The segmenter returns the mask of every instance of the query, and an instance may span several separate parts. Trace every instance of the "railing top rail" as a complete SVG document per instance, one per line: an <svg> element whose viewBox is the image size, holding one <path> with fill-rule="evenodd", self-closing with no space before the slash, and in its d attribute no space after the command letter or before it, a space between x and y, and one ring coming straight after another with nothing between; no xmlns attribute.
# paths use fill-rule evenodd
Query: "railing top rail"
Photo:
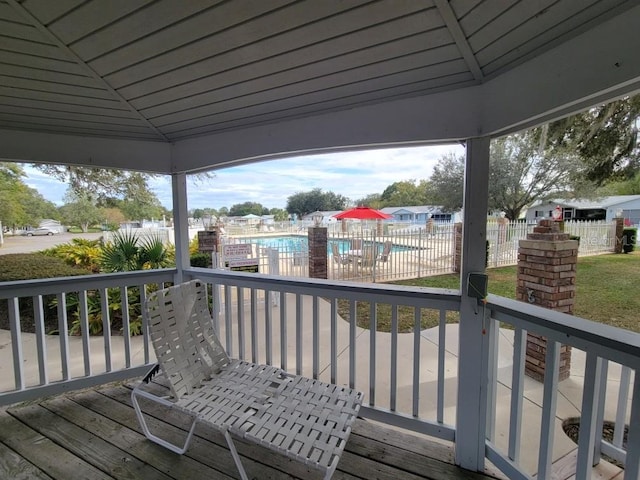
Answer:
<svg viewBox="0 0 640 480"><path fill-rule="evenodd" d="M564 344L574 346L583 350L597 353L601 357L635 368L640 368L640 334L567 314L558 312L522 302L489 294L487 306L491 309L493 318L540 334Z"/></svg>
<svg viewBox="0 0 640 480"><path fill-rule="evenodd" d="M311 291L320 296L342 298L354 298L365 301L374 301L382 303L396 303L401 298L401 303L408 304L413 299L416 303L424 303L437 304L438 307L456 311L459 310L460 294L458 290L421 287L411 287L387 284L382 285L319 279L265 275L251 275L244 273L198 268L184 269L184 275L226 285L235 285L239 284L246 287L275 291L285 291L293 293L307 294Z"/></svg>
<svg viewBox="0 0 640 480"><path fill-rule="evenodd" d="M101 288L114 287L162 281L172 281L177 269L158 269L129 272L74 276L5 282L0 282L0 299L31 296L35 294L40 295L54 294L78 290L88 290Z"/></svg>

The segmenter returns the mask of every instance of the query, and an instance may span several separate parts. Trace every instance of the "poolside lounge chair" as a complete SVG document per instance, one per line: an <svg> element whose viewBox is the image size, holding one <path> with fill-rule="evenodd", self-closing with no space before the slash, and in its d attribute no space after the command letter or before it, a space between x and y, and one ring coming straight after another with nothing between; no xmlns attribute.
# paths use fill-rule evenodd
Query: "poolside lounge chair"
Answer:
<svg viewBox="0 0 640 480"><path fill-rule="evenodd" d="M195 280L161 290L150 295L145 305L151 339L159 362L132 392L132 401L141 427L148 439L181 455L188 449L197 422L207 423L224 435L242 480L249 480L232 439L239 438L259 444L323 472L326 480L334 473L362 403L363 394L346 387L326 383L291 374L276 367L229 359L214 330L209 309L205 282ZM150 433L138 401L139 396L179 410L193 417L193 423L182 448ZM155 396L143 388L160 370L166 375L173 396L171 400Z"/></svg>

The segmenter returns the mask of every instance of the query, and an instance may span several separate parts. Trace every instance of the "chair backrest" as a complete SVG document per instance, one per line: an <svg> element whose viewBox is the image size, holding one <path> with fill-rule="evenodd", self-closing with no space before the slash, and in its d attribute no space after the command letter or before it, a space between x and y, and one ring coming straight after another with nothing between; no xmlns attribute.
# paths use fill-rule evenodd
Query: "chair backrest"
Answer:
<svg viewBox="0 0 640 480"><path fill-rule="evenodd" d="M375 262L375 258L374 247L371 245L365 245L362 251L362 257L360 263L362 267L373 267Z"/></svg>
<svg viewBox="0 0 640 480"><path fill-rule="evenodd" d="M391 252L392 246L392 242L390 241L385 241L383 247L383 249L380 255L380 259L381 261L386 262L388 259Z"/></svg>
<svg viewBox="0 0 640 480"><path fill-rule="evenodd" d="M228 365L230 361L215 332L208 303L206 284L198 279L160 290L150 295L144 305L149 325L150 335L158 362L170 383L170 387L174 396L180 399L184 394L189 394L204 381L218 373Z"/></svg>
<svg viewBox="0 0 640 480"><path fill-rule="evenodd" d="M332 257L334 262L337 263L341 263L341 257L337 243L332 243L331 247L332 249Z"/></svg>

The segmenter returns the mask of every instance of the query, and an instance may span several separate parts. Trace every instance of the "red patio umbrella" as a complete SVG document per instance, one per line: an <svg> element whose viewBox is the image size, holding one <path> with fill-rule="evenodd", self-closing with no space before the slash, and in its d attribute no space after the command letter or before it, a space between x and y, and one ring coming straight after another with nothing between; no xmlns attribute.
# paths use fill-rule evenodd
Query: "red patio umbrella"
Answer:
<svg viewBox="0 0 640 480"><path fill-rule="evenodd" d="M392 218L392 215L389 215L382 212L381 211L364 206L357 206L357 207L341 212L332 216L338 220L345 219L374 220L379 220Z"/></svg>

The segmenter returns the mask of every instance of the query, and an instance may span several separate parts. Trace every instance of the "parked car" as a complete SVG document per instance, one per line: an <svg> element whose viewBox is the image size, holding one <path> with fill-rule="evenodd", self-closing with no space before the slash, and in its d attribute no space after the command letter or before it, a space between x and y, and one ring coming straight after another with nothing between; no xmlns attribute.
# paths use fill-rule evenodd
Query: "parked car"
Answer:
<svg viewBox="0 0 640 480"><path fill-rule="evenodd" d="M36 236L49 235L53 235L59 233L55 230L47 227L41 227L43 228L38 228L30 230L27 230L21 233L21 235L26 236Z"/></svg>

